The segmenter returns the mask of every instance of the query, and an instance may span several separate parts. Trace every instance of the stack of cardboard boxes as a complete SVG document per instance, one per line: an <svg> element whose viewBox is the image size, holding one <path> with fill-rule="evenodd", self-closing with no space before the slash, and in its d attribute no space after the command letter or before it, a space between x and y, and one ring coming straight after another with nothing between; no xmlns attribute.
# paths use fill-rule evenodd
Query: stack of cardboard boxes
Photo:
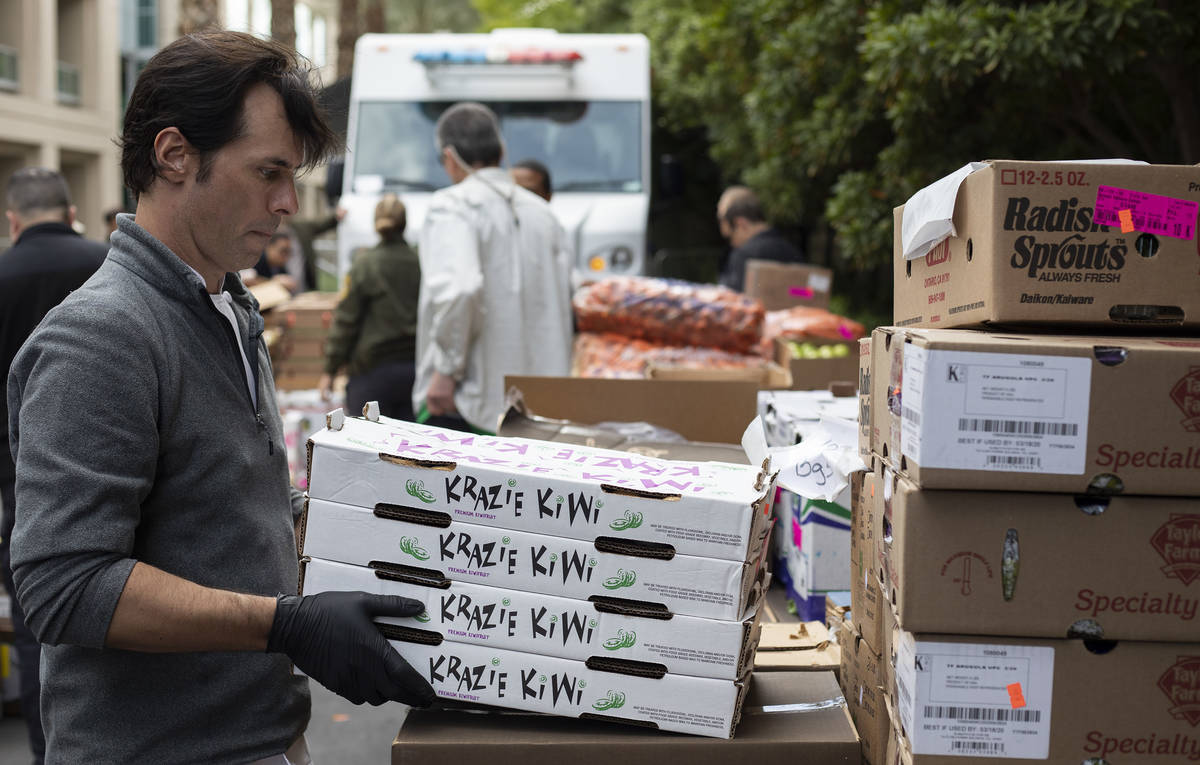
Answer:
<svg viewBox="0 0 1200 765"><path fill-rule="evenodd" d="M584 718L614 719L667 730L729 738L739 717L758 638L758 608L765 584L773 485L765 466L678 462L570 444L457 433L373 416L347 419L338 410L309 442L309 484L303 543L303 591L360 590L408 596L425 602L425 613L384 625L385 633L443 698Z"/></svg>
<svg viewBox="0 0 1200 765"><path fill-rule="evenodd" d="M1200 168L1112 164L992 162L971 173L949 197L954 234L915 260L904 257L913 230L936 220L926 198L921 213L896 216L896 327L877 329L862 360L862 450L872 468L855 481L852 494L852 626L843 632L843 684L870 763L951 763L963 757L1119 765L1196 762L1200 757L1200 330L1200 260L1196 237Z"/></svg>
<svg viewBox="0 0 1200 765"><path fill-rule="evenodd" d="M801 495L778 485L775 500L774 573L786 590L800 621L826 621L827 599L831 593L836 600L842 593L849 594L850 514L851 495L848 487L831 500ZM763 423L768 446L783 447L801 443L814 437L827 438L826 428L841 422L852 424L857 414L858 402L854 396L839 396L829 391L763 391L758 394L758 413Z"/></svg>
<svg viewBox="0 0 1200 765"><path fill-rule="evenodd" d="M309 292L300 294L266 312L264 338L267 344L273 368L276 388L280 390L302 390L315 389L324 370L325 360L325 342L331 328L339 297L337 293Z"/></svg>

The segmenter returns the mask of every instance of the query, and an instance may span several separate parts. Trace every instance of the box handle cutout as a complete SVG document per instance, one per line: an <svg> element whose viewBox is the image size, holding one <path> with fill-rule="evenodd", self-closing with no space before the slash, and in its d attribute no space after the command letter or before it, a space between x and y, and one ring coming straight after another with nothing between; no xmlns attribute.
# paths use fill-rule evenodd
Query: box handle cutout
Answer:
<svg viewBox="0 0 1200 765"><path fill-rule="evenodd" d="M397 625L389 623L375 623L378 630L386 639L435 646L440 645L443 641L442 635L436 632Z"/></svg>
<svg viewBox="0 0 1200 765"><path fill-rule="evenodd" d="M410 467L448 471L453 471L457 466L455 462L451 461L446 461L426 460L410 457L405 457L379 452L378 457L383 461L405 467Z"/></svg>
<svg viewBox="0 0 1200 765"><path fill-rule="evenodd" d="M1084 495L1074 497L1074 502L1077 508L1087 515L1092 516L1097 516L1102 514L1107 508L1110 502L1110 498L1102 496L1091 496Z"/></svg>
<svg viewBox="0 0 1200 765"><path fill-rule="evenodd" d="M592 656L587 659L585 663L589 670L656 679L662 679L667 673L667 666L658 663L599 656Z"/></svg>
<svg viewBox="0 0 1200 765"><path fill-rule="evenodd" d="M607 484L601 484L601 490L606 493L622 496L670 501L681 501L681 495L677 493L656 492Z"/></svg>
<svg viewBox="0 0 1200 765"><path fill-rule="evenodd" d="M1117 346L1094 346L1093 351L1095 357L1100 364L1111 367L1120 365L1128 358L1128 350Z"/></svg>
<svg viewBox="0 0 1200 765"><path fill-rule="evenodd" d="M675 549L671 544L650 542L637 540L629 540L608 536L601 536L594 539L594 547L599 552L663 560L672 560L675 555Z"/></svg>
<svg viewBox="0 0 1200 765"><path fill-rule="evenodd" d="M440 528L448 528L451 524L452 520L449 514L444 512L387 503L377 503L373 511L374 516L384 519Z"/></svg>
<svg viewBox="0 0 1200 765"><path fill-rule="evenodd" d="M1013 599L1019 574L1020 562L1019 539L1017 530L1010 528L1006 533L1002 550L1002 589L1004 601L1009 601Z"/></svg>
<svg viewBox="0 0 1200 765"><path fill-rule="evenodd" d="M1182 324L1185 316L1184 311L1178 306L1119 304L1111 307L1109 313L1110 320L1117 323L1147 325L1177 325Z"/></svg>
<svg viewBox="0 0 1200 765"><path fill-rule="evenodd" d="M1092 639L1084 639L1083 642L1085 648L1090 652L1097 655L1104 655L1109 653L1115 649L1118 645L1118 641L1114 640Z"/></svg>
<svg viewBox="0 0 1200 765"><path fill-rule="evenodd" d="M452 583L439 570L418 567L382 561L370 561L367 567L373 570L378 579L441 589L448 589Z"/></svg>
<svg viewBox="0 0 1200 765"><path fill-rule="evenodd" d="M1089 484L1087 492L1089 495L1102 496L1108 496L1120 494L1124 492L1124 488L1123 481L1117 476L1113 474L1106 473L1095 476Z"/></svg>
<svg viewBox="0 0 1200 765"><path fill-rule="evenodd" d="M598 611L618 614L643 616L649 618L668 620L672 618L673 614L665 604L653 602L607 596L592 595L587 598L588 602L592 603Z"/></svg>
<svg viewBox="0 0 1200 765"><path fill-rule="evenodd" d="M1071 624L1067 631L1067 639L1098 640L1102 639L1104 631L1098 621L1089 618L1078 620Z"/></svg>
<svg viewBox="0 0 1200 765"><path fill-rule="evenodd" d="M639 720L621 717L598 714L590 712L584 712L579 715L579 719L595 721L601 721L631 725L658 730L659 726L655 723L651 721Z"/></svg>

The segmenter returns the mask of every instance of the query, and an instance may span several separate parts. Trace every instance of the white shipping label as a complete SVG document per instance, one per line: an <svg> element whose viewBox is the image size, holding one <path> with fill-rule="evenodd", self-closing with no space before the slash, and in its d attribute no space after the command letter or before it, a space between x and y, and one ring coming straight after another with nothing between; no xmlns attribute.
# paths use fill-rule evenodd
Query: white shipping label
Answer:
<svg viewBox="0 0 1200 765"><path fill-rule="evenodd" d="M922 442L923 398L928 351L923 348L910 343L900 344L903 359L902 364L903 373L900 380L893 379L889 387L889 410L901 417L900 440L900 453L913 459L920 465L924 465Z"/></svg>
<svg viewBox="0 0 1200 765"><path fill-rule="evenodd" d="M923 467L1080 475L1085 471L1090 391L1091 358L933 350L920 357L910 343L905 349L903 402L906 412L913 407L914 418L905 417L902 452ZM913 378L920 379L920 393L913 391ZM920 397L918 405L909 394Z"/></svg>
<svg viewBox="0 0 1200 765"><path fill-rule="evenodd" d="M903 671L898 665L896 674L911 684L908 694L900 693L901 717L908 730L913 754L1040 759L1048 759L1053 691L1054 648L1041 646L947 643L918 641L910 643L911 656L898 652L897 663L907 663Z"/></svg>

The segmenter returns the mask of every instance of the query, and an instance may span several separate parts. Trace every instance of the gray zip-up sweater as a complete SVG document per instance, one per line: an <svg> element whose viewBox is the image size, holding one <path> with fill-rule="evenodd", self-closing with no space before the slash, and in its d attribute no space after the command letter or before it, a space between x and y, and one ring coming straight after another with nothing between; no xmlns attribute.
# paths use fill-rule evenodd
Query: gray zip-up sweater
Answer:
<svg viewBox="0 0 1200 765"><path fill-rule="evenodd" d="M298 565L293 528L301 498L291 489L268 356L261 339L263 323L254 300L234 274L225 276L250 364L257 374L258 410L252 404L232 328L207 297L202 281L178 258L128 216L121 216L108 258L95 276L50 313L14 360L8 383L11 440L17 464L17 518L11 550L18 595L32 629L43 643L42 704L49 763L238 763L281 753L306 727L310 709L307 680L292 674L286 656L252 652L151 654L102 648L114 610L135 560L206 586L269 596L298 590Z"/></svg>

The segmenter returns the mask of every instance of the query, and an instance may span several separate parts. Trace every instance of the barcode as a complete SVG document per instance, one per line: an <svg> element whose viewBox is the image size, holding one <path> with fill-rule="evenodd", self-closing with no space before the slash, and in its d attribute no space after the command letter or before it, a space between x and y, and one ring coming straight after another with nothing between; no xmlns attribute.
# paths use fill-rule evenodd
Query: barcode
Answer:
<svg viewBox="0 0 1200 765"><path fill-rule="evenodd" d="M918 426L921 424L921 412L907 407L902 406L902 419Z"/></svg>
<svg viewBox="0 0 1200 765"><path fill-rule="evenodd" d="M1076 436L1079 428L1078 424L1070 423L1059 423L971 418L959 418L958 425L958 431L986 432L1004 434L1033 435Z"/></svg>
<svg viewBox="0 0 1200 765"><path fill-rule="evenodd" d="M998 455L988 455L986 459L986 464L990 466L995 465L999 465L1012 468L1040 468L1040 457L1025 457Z"/></svg>
<svg viewBox="0 0 1200 765"><path fill-rule="evenodd" d="M990 722L1012 722L1039 723L1041 719L1041 710L992 708L964 707L925 705L923 717L927 719L937 718L944 719Z"/></svg>
<svg viewBox="0 0 1200 765"><path fill-rule="evenodd" d="M1005 750L1005 744L1001 742L954 741L951 741L951 751L965 751L979 753L994 754L1003 753Z"/></svg>

